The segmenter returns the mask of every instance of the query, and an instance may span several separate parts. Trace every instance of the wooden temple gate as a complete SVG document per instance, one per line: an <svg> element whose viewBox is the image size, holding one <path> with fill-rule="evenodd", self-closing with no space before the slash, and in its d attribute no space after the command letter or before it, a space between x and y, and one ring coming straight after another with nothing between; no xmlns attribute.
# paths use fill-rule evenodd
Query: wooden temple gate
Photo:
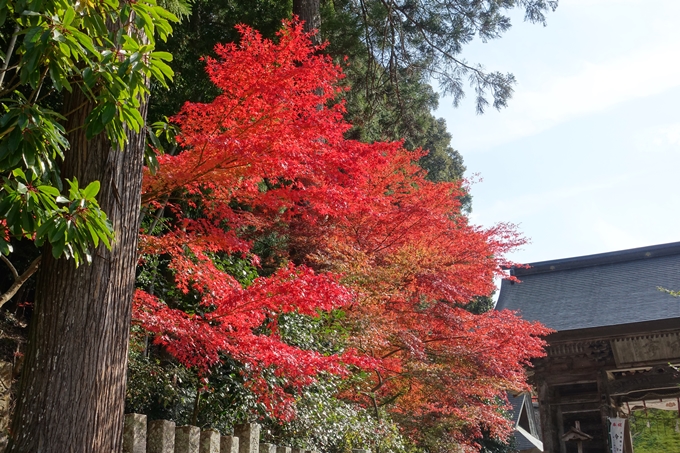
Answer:
<svg viewBox="0 0 680 453"><path fill-rule="evenodd" d="M576 451L576 446L562 441L565 432L578 421L582 431L593 436L592 441L584 442L583 452L607 452L608 417L615 417L625 414L645 400L670 400L677 409L676 401L680 396L678 373L669 363L680 363L680 329L668 322L659 321L646 326L623 326L630 332L618 336L614 333L592 332L591 338L587 338L588 332L579 332L580 338L573 338L574 331L560 337L560 331L549 338L548 356L535 361L531 381L538 393L540 418L542 428L544 451L566 453ZM644 361L632 354L627 355L632 349L637 352L645 349L652 352Z"/></svg>
<svg viewBox="0 0 680 453"><path fill-rule="evenodd" d="M503 282L497 308L519 309L524 319L537 320L557 331L546 338L549 343L546 357L535 360L530 371L530 380L538 397L543 451L549 453L578 453L580 443L582 453L605 453L610 451L608 417L626 416L631 410L647 401L664 402L676 411L680 402L680 373L673 365L680 364L680 301L658 288L680 288L680 242L604 254L535 263L528 269L513 269L512 273L523 283ZM629 431L625 436L624 452L633 451ZM581 433L583 441L575 441L579 436L573 433Z"/></svg>

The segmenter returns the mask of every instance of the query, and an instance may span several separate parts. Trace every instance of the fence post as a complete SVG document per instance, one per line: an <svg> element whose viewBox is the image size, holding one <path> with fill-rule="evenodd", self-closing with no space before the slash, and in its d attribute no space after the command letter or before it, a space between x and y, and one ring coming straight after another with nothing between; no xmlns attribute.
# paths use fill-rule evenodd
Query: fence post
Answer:
<svg viewBox="0 0 680 453"><path fill-rule="evenodd" d="M306 453L306 450L302 448L296 447L294 448L292 448L292 453Z"/></svg>
<svg viewBox="0 0 680 453"><path fill-rule="evenodd" d="M260 453L277 453L276 450L277 449L276 445L268 443L260 443L259 446Z"/></svg>
<svg viewBox="0 0 680 453"><path fill-rule="evenodd" d="M239 449L240 453L259 453L260 425L253 423L245 423L247 424L242 424L235 427L235 434L239 439Z"/></svg>
<svg viewBox="0 0 680 453"><path fill-rule="evenodd" d="M220 453L220 435L218 431L211 429L202 431L200 435L200 453Z"/></svg>
<svg viewBox="0 0 680 453"><path fill-rule="evenodd" d="M146 415L138 414L126 414L124 418L123 453L146 453L146 442L147 420Z"/></svg>
<svg viewBox="0 0 680 453"><path fill-rule="evenodd" d="M276 450L276 453L292 453L291 450L292 450L290 447L278 446Z"/></svg>
<svg viewBox="0 0 680 453"><path fill-rule="evenodd" d="M239 453L239 438L234 436L222 436L220 442L220 453Z"/></svg>
<svg viewBox="0 0 680 453"><path fill-rule="evenodd" d="M174 453L175 449L175 423L167 420L155 420L148 422L147 435L147 453Z"/></svg>
<svg viewBox="0 0 680 453"><path fill-rule="evenodd" d="M193 426L183 426L175 428L175 453L199 453L200 439L200 428Z"/></svg>

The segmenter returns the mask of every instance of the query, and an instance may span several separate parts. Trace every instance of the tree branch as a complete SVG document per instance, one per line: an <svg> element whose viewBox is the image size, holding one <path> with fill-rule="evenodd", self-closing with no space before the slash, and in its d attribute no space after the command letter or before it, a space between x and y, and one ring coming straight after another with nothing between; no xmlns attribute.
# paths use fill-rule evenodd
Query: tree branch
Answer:
<svg viewBox="0 0 680 453"><path fill-rule="evenodd" d="M16 42L17 36L20 30L19 24L17 25L10 41L8 49L5 56L5 61L1 70L0 71L0 87L2 87L4 81L5 75L8 70L9 64Z"/></svg>
<svg viewBox="0 0 680 453"><path fill-rule="evenodd" d="M0 254L0 259L2 259L10 269L12 273L15 280L19 278L19 275L16 269L13 265L5 255Z"/></svg>
<svg viewBox="0 0 680 453"><path fill-rule="evenodd" d="M0 296L0 307L1 307L12 298L24 283L35 273L39 266L41 260L41 256L38 256L23 273L24 274L19 275L16 269L8 259L4 255L0 255L2 259L12 272L15 280L8 290Z"/></svg>

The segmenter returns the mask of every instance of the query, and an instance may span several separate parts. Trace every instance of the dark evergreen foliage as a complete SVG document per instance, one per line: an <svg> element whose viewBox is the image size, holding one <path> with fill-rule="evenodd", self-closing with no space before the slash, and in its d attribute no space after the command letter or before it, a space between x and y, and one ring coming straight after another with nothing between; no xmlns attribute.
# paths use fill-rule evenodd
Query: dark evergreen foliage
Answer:
<svg viewBox="0 0 680 453"><path fill-rule="evenodd" d="M331 3L333 9L354 18L362 32L362 43L375 60L375 66L385 69L392 83L399 86L402 82L406 71L421 71L426 79L433 78L437 80L445 93L452 95L456 105L465 94L465 84L469 83L476 96L477 111L481 114L491 101L494 108L504 108L512 94L512 86L515 81L513 74L487 71L482 65L468 62L462 55L464 46L476 38L485 41L498 38L512 26L507 12L515 8L524 9L526 21L545 24L545 14L557 7L557 0L492 0L480 1L458 0L426 1L406 0L336 0Z"/></svg>

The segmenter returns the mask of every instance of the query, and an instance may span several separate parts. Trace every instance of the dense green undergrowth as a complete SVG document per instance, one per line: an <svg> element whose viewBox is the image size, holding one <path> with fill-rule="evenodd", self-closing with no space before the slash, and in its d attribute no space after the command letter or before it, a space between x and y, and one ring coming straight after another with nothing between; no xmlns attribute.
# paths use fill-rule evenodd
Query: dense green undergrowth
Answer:
<svg viewBox="0 0 680 453"><path fill-rule="evenodd" d="M680 453L680 419L676 411L667 411L661 410L649 409L645 411L634 411L630 419L634 448L635 453Z"/></svg>

